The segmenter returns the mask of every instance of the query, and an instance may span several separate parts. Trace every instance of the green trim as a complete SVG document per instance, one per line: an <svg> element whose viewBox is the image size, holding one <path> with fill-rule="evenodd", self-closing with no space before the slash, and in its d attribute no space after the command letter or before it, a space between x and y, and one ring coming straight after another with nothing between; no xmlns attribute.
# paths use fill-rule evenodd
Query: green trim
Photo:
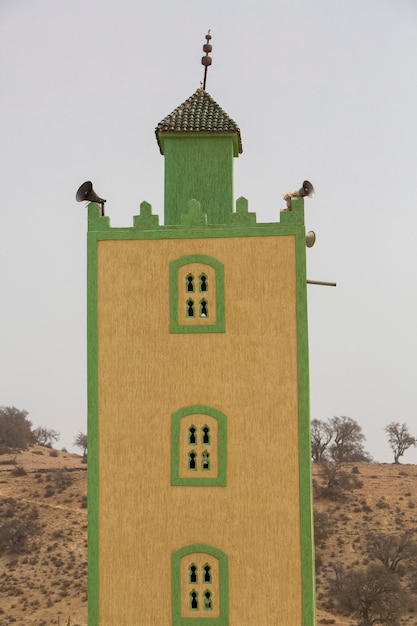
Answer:
<svg viewBox="0 0 417 626"><path fill-rule="evenodd" d="M224 267L222 263L216 259L207 255L195 254L193 255L185 255L175 260L170 263L170 331L173 333L220 333L225 332L225 292ZM215 284L216 282L216 322L211 324L209 316L203 324L179 324L178 319L179 314L178 307L179 294L178 291L178 272L180 268L191 263L199 263L213 267L216 273ZM192 292L187 297L187 293L184 288L184 304L189 297L196 305L196 299L192 297Z"/></svg>
<svg viewBox="0 0 417 626"><path fill-rule="evenodd" d="M288 216L288 221L293 221L301 225L297 229L296 244L296 305L297 327L298 366L299 447L300 503L300 526L302 573L302 626L313 626L315 622L315 587L314 564L313 519L311 456L310 425L309 358L308 337L307 296L306 256L305 229L303 225L303 216L304 200L300 198L293 198L291 204L292 210L282 214Z"/></svg>
<svg viewBox="0 0 417 626"><path fill-rule="evenodd" d="M222 551L207 544L192 544L175 551L172 555L172 626L201 626L201 620L207 620L210 626L228 626L229 622L229 594L228 585L229 581L228 568L228 555ZM208 553L219 560L219 585L220 617L211 617L207 613L200 617L181 617L181 579L180 566L182 557L193 553Z"/></svg>
<svg viewBox="0 0 417 626"><path fill-rule="evenodd" d="M195 404L180 409L172 414L171 447L171 484L175 486L226 486L227 482L227 416L222 412L210 406ZM217 420L217 457L218 473L216 477L179 477L180 457L180 422L183 417L195 415L196 414L209 415ZM200 434L199 429L196 429L197 441ZM212 463L212 453L210 456L210 463Z"/></svg>
<svg viewBox="0 0 417 626"><path fill-rule="evenodd" d="M298 227L304 225L303 198L292 198L293 211L282 211L276 214L281 218L281 222L259 223L248 224L253 219L235 219L233 215L245 215L245 203L235 202L240 211L232 215L232 224L209 224L197 227L188 228L183 225L170 225L160 226L154 229L133 227L109 227L109 216L100 216L100 205L93 203L88 204L88 227L89 233L96 233L97 240L130 240L147 239L151 240L166 239L220 238L227 237L285 235L293 235L300 231ZM190 205L195 208L195 202ZM254 215L247 212L249 216Z"/></svg>
<svg viewBox="0 0 417 626"><path fill-rule="evenodd" d="M97 242L95 236L89 234L87 240L87 354L88 376L88 476L88 622L89 626L99 626L99 525L98 521L99 503L99 489L98 485L99 465L98 426L98 348L97 299L98 295L97 274Z"/></svg>

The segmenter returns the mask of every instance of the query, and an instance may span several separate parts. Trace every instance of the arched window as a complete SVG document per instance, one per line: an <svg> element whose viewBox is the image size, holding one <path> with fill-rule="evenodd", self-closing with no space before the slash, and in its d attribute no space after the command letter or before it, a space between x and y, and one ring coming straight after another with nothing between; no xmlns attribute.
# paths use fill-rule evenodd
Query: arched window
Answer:
<svg viewBox="0 0 417 626"><path fill-rule="evenodd" d="M196 428L192 425L191 425L188 432L188 442L191 446L192 445L196 444Z"/></svg>
<svg viewBox="0 0 417 626"><path fill-rule="evenodd" d="M204 601L204 610L212 610L212 606L211 593L209 590L206 590L203 595Z"/></svg>
<svg viewBox="0 0 417 626"><path fill-rule="evenodd" d="M229 622L228 581L228 557L224 552L207 544L193 544L179 549L172 554L172 626L186 626L192 623L190 618L195 619L201 618L202 620L210 618L210 623L214 626L226 626ZM197 571L201 572L201 576L197 576Z"/></svg>
<svg viewBox="0 0 417 626"><path fill-rule="evenodd" d="M192 611L198 610L198 593L193 590L194 591L190 592L190 607Z"/></svg>
<svg viewBox="0 0 417 626"><path fill-rule="evenodd" d="M195 458L196 460L196 455L194 452L190 452L188 456L189 460L188 466L190 470L195 470L196 468L196 463Z"/></svg>
<svg viewBox="0 0 417 626"><path fill-rule="evenodd" d="M190 565L189 570L189 582L192 583L197 583L197 568L195 564L194 563Z"/></svg>
<svg viewBox="0 0 417 626"><path fill-rule="evenodd" d="M209 471L210 469L210 453L205 450L202 454L202 467L203 471Z"/></svg>
<svg viewBox="0 0 417 626"><path fill-rule="evenodd" d="M186 291L189 292L194 292L194 278L192 274L188 274L186 277Z"/></svg>
<svg viewBox="0 0 417 626"><path fill-rule="evenodd" d="M206 424L202 429L202 443L205 444L210 444L210 429Z"/></svg>
<svg viewBox="0 0 417 626"><path fill-rule="evenodd" d="M180 409L172 414L171 443L171 485L225 486L227 481L227 416L217 409L204 405L192 405Z"/></svg>
<svg viewBox="0 0 417 626"><path fill-rule="evenodd" d="M207 255L196 254L180 257L170 263L170 328L172 333L197 333L210 332L219 333L225 331L225 302L224 265L216 259ZM189 296L197 291L205 296L197 302Z"/></svg>
<svg viewBox="0 0 417 626"><path fill-rule="evenodd" d="M194 317L194 302L192 299L188 299L187 302L187 317L191 318Z"/></svg>
<svg viewBox="0 0 417 626"><path fill-rule="evenodd" d="M202 318L208 317L208 305L207 300L203 299L200 302L200 317L204 317Z"/></svg>
<svg viewBox="0 0 417 626"><path fill-rule="evenodd" d="M208 284L207 277L205 274L201 274L199 278L200 292L206 292L208 289Z"/></svg>
<svg viewBox="0 0 417 626"><path fill-rule="evenodd" d="M205 584L206 583L210 583L212 582L211 575L211 569L210 565L206 563L203 568L204 576L203 580Z"/></svg>

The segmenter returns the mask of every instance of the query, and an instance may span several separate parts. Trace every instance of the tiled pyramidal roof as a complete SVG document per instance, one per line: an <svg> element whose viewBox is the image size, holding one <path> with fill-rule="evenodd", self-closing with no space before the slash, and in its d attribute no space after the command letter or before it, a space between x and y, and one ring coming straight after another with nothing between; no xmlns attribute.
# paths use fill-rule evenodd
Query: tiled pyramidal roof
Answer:
<svg viewBox="0 0 417 626"><path fill-rule="evenodd" d="M162 148L159 138L159 133L163 132L172 133L200 132L227 133L236 133L238 138L238 147L239 153L242 153L242 147L240 131L239 127L213 99L205 90L199 88L194 94L161 121L157 126L155 130L158 143L162 154Z"/></svg>

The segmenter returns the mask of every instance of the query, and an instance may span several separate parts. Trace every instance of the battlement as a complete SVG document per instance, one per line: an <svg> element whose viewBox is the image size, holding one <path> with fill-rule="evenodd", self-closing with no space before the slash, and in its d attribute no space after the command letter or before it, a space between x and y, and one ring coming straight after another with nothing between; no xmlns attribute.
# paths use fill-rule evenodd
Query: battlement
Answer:
<svg viewBox="0 0 417 626"><path fill-rule="evenodd" d="M249 204L247 198L239 197L235 202L236 210L232 213L230 224L208 224L207 215L201 208L200 202L195 199L189 200L187 207L180 217L180 223L175 225L160 225L158 215L152 213L152 205L146 201L141 202L139 215L133 215L133 227L111 227L109 216L103 216L100 205L93 202L88 205L88 232L95 232L110 231L114 233L157 231L160 235L162 230L174 233L180 230L197 230L204 229L207 236L213 236L213 232L221 229L227 231L229 237L232 230L244 231L249 228L255 227L261 229L274 227L274 233L278 225L282 230L282 234L292 234L295 227L304 227L304 198L294 196L291 200L291 209L282 209L279 213L280 220L276 222L258 223L256 213L249 211Z"/></svg>

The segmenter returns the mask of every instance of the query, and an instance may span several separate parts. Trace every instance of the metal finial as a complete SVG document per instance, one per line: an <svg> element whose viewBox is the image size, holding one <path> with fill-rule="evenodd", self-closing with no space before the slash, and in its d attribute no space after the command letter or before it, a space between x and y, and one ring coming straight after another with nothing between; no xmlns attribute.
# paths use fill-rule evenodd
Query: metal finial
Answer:
<svg viewBox="0 0 417 626"><path fill-rule="evenodd" d="M210 30L208 32L205 37L207 43L203 45L203 50L206 54L202 57L201 62L205 68L204 72L203 89L204 91L206 89L207 69L212 63L212 58L208 55L212 50L212 45L209 43L211 39Z"/></svg>

